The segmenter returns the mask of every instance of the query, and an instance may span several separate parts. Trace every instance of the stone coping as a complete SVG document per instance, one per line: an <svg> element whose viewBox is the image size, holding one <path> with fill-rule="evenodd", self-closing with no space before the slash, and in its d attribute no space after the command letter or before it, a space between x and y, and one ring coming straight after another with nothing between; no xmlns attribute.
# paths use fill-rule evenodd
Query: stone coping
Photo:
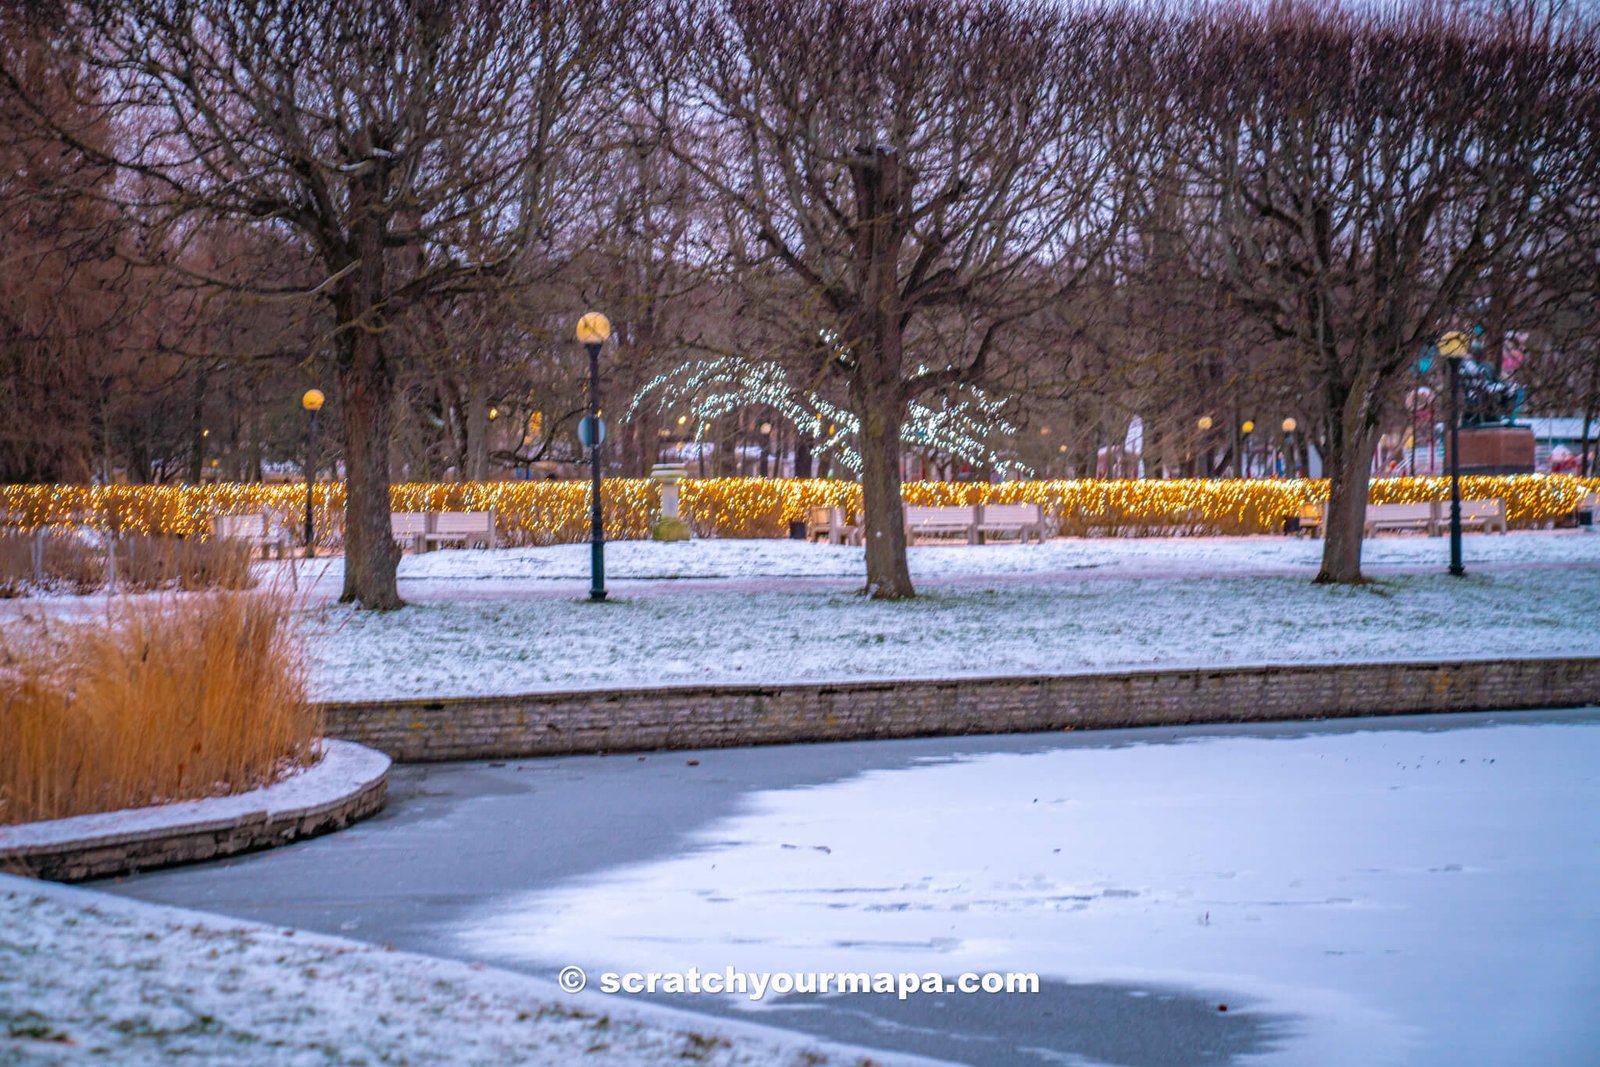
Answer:
<svg viewBox="0 0 1600 1067"><path fill-rule="evenodd" d="M1097 679L1134 679L1181 675L1254 675L1269 673L1373 668L1438 670L1512 663L1569 664L1588 669L1600 669L1600 656L1576 655L1533 657L1398 658L1390 660L1314 660L1283 662L1192 663L1092 666L1061 674L1044 671L1009 674L959 674L851 675L741 680L736 682L677 680L655 684L536 689L500 693L381 697L362 700L326 699L317 701L325 710L346 711L377 708L434 712L448 708L501 705L510 702L562 701L581 698L614 699L654 695L673 697L700 695L731 696L766 694L781 690L870 691L922 685L944 686L1045 683Z"/></svg>
<svg viewBox="0 0 1600 1067"><path fill-rule="evenodd" d="M533 692L520 694L329 703L324 706L328 733L385 751L399 762L488 759L832 741L1238 722L1292 721L1341 717L1600 705L1600 657L1569 657L1146 668L1049 675L679 684L669 686Z"/></svg>
<svg viewBox="0 0 1600 1067"><path fill-rule="evenodd" d="M321 760L279 782L239 794L0 827L0 868L53 880L73 881L214 858L281 844L346 826L383 808L391 759L381 752L347 741L324 739Z"/></svg>

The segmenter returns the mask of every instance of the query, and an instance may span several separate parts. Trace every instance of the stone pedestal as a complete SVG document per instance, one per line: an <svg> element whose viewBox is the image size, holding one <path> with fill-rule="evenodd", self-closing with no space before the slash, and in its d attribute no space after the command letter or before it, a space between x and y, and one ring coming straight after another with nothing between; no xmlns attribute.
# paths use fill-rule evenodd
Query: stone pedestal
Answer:
<svg viewBox="0 0 1600 1067"><path fill-rule="evenodd" d="M1464 428L1459 431L1460 443L1460 474L1465 475L1532 474L1535 468L1535 440L1532 428L1516 426L1489 426L1485 427ZM1445 434L1445 472L1449 471L1449 433Z"/></svg>
<svg viewBox="0 0 1600 1067"><path fill-rule="evenodd" d="M685 476L684 464L656 464L648 477L659 485L661 504L661 514L652 525L652 538L659 541L685 541L690 539L690 529L679 513L679 493L678 484Z"/></svg>

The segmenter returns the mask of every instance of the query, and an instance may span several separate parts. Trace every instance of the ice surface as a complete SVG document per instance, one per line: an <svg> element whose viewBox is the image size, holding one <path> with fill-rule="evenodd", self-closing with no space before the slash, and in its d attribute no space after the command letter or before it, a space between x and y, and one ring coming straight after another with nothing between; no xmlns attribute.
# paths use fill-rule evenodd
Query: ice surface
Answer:
<svg viewBox="0 0 1600 1067"><path fill-rule="evenodd" d="M1297 1065L1586 1063L1600 1034L1600 713L1589 711L1541 722L1458 725L1443 719L1424 729L1348 723L1299 728L1124 732L1119 748L1086 734L1040 750L940 760L859 775L835 784L755 793L741 813L704 827L667 859L621 868L484 908L458 930L463 949L482 958L522 963L573 961L625 971L717 969L852 971L1035 971L1062 981L1232 990L1236 1008L1291 1017L1290 1040L1261 1061Z"/></svg>

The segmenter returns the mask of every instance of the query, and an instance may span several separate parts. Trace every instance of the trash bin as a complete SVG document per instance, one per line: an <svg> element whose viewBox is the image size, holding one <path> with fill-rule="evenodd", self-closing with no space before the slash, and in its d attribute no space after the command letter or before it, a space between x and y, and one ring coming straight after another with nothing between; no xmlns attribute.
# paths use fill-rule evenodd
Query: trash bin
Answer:
<svg viewBox="0 0 1600 1067"><path fill-rule="evenodd" d="M789 525L789 539L802 541L806 540L806 523L803 521L792 521Z"/></svg>

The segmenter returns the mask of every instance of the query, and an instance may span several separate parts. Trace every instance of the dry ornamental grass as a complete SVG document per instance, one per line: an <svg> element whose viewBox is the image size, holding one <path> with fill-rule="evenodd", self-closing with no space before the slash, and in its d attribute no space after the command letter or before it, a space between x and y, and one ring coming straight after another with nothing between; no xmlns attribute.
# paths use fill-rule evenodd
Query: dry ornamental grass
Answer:
<svg viewBox="0 0 1600 1067"><path fill-rule="evenodd" d="M293 766L314 762L322 729L321 712L307 701L305 659L291 623L292 601L281 593L215 592L186 596L113 600L104 619L60 625L60 629L0 636L0 825L240 792L272 782Z"/></svg>
<svg viewBox="0 0 1600 1067"><path fill-rule="evenodd" d="M91 538L80 532L40 532L28 533L0 532L0 599L42 594L88 594L112 585L119 591L243 589L253 586L251 568L252 548L243 541L132 534Z"/></svg>

